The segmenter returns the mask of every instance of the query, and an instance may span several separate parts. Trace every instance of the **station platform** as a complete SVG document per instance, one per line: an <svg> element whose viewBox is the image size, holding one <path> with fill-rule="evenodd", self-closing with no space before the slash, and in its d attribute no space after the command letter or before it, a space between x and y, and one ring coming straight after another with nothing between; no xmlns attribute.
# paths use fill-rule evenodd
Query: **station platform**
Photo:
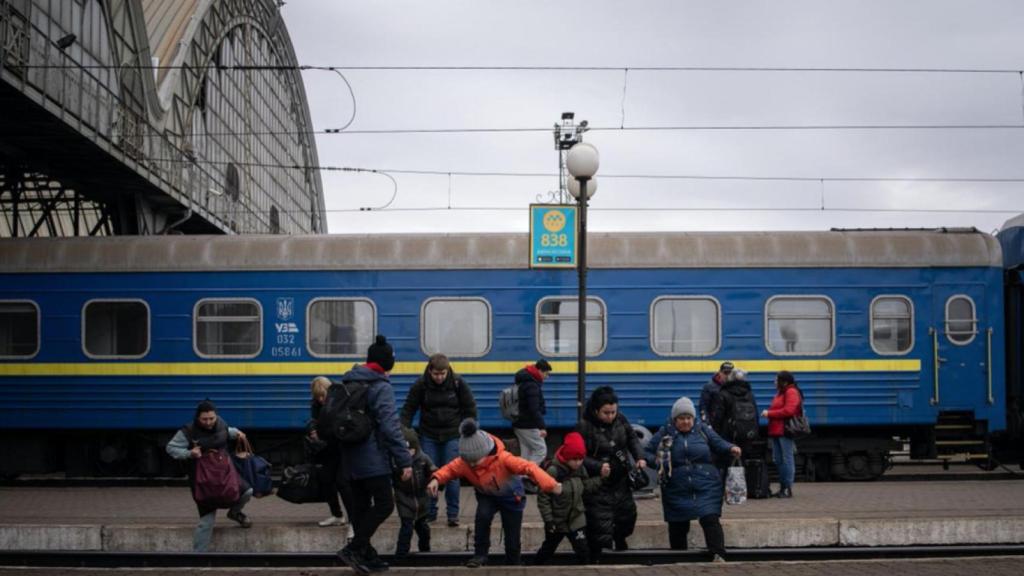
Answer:
<svg viewBox="0 0 1024 576"><path fill-rule="evenodd" d="M741 505L723 506L723 524L728 548L832 546L885 546L993 544L1024 544L1024 480L1014 479L919 481L886 481L855 483L797 483L792 499L749 500ZM128 552L189 552L197 515L187 487L0 487L0 550L62 550ZM252 500L245 510L255 526L244 530L219 513L211 550L226 552L331 552L343 546L347 527L320 528L316 523L328 515L326 504L296 505L272 496ZM475 501L472 488L463 488L459 528L448 528L443 520L432 525L433 551L459 552L472 550ZM629 541L632 549L667 548L667 534L658 497L638 500L639 518L636 531ZM532 495L527 507L522 536L524 552L536 551L543 539L543 526ZM394 514L377 533L373 544L383 553L392 553L398 529L398 518ZM694 521L690 534L692 548L704 547L702 532ZM500 520L496 517L492 537L492 552L500 552Z"/></svg>

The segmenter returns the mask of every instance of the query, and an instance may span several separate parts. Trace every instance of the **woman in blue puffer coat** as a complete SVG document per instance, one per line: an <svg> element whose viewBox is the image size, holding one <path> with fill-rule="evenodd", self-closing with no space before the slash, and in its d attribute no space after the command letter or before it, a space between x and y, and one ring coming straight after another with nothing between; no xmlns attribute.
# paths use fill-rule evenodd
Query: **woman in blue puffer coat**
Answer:
<svg viewBox="0 0 1024 576"><path fill-rule="evenodd" d="M655 434L645 448L647 464L657 470L661 483L663 514L669 528L669 540L671 549L686 549L691 519L698 519L703 530L708 549L716 562L724 561L725 551L724 535L720 522L723 488L721 479L711 453L722 455L731 453L737 459L741 454L741 449L723 439L704 423L695 421L696 412L692 400L682 396L672 407L671 420Z"/></svg>

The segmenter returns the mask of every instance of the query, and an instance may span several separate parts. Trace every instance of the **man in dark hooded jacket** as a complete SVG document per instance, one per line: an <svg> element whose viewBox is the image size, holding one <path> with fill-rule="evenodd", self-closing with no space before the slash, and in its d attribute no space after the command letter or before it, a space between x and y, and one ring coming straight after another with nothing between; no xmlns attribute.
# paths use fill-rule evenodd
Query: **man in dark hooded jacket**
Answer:
<svg viewBox="0 0 1024 576"><path fill-rule="evenodd" d="M465 419L477 419L476 401L468 384L452 370L448 358L443 354L434 354L430 358L423 374L410 389L401 412L401 422L404 427L411 428L415 414L419 412L419 435L423 450L436 465L442 466L458 457L459 424ZM457 527L459 523L460 494L458 481L452 481L445 488L446 514L449 527ZM428 521L435 521L437 514L437 498L431 498L428 514Z"/></svg>
<svg viewBox="0 0 1024 576"><path fill-rule="evenodd" d="M337 552L340 560L359 574L387 570L388 566L380 559L370 540L379 526L393 512L395 504L392 489L392 461L395 469L400 470L400 481L409 481L412 477L412 460L400 426L393 390L388 379L395 362L394 351L383 335L378 335L368 350L366 364L356 366L342 377L342 382L366 385L366 411L373 424L373 429L364 442L352 444L339 444L341 458L338 473L339 489L354 529L354 536L349 544Z"/></svg>
<svg viewBox="0 0 1024 576"><path fill-rule="evenodd" d="M545 421L546 407L542 385L552 371L551 365L545 359L540 359L535 364L526 366L515 374L515 382L518 386L519 417L511 424L520 446L520 457L539 465L548 456L545 440L547 434Z"/></svg>
<svg viewBox="0 0 1024 576"><path fill-rule="evenodd" d="M713 412L716 417L708 422L716 432L726 440L740 447L744 455L751 458L755 457L754 445L759 438L758 407L745 371L736 367L720 389ZM724 467L728 467L727 461Z"/></svg>

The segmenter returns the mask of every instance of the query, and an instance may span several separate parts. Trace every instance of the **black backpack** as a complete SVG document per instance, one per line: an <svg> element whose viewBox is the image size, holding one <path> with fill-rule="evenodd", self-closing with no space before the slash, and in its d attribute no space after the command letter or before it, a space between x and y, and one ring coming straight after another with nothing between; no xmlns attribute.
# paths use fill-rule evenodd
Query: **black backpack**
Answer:
<svg viewBox="0 0 1024 576"><path fill-rule="evenodd" d="M325 402L321 409L317 422L317 434L322 439L334 439L343 444L360 444L369 438L373 430L373 420L367 410L368 401L367 399L369 384L358 381L347 381L345 382L335 382L328 388Z"/></svg>
<svg viewBox="0 0 1024 576"><path fill-rule="evenodd" d="M759 428L757 408L752 393L745 389L742 395L734 395L729 388L721 390L724 412L724 422L723 437L735 443L746 443L755 440L759 437Z"/></svg>

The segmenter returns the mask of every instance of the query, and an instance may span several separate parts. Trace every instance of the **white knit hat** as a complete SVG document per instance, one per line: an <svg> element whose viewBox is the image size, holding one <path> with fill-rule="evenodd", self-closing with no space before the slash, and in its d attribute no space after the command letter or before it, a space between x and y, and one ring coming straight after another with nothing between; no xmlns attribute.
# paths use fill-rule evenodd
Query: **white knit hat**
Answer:
<svg viewBox="0 0 1024 576"><path fill-rule="evenodd" d="M680 415L687 414L692 417L696 417L696 411L693 403L689 398L684 396L678 399L673 405L671 412L671 416L673 420L680 416Z"/></svg>

